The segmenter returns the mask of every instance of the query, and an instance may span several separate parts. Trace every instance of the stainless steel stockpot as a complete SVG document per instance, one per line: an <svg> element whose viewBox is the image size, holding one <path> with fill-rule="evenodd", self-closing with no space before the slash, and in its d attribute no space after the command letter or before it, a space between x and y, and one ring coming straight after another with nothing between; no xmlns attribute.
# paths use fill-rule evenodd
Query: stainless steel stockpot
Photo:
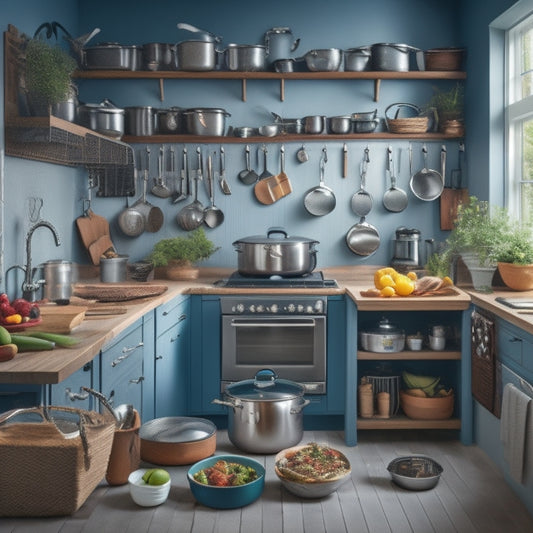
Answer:
<svg viewBox="0 0 533 533"><path fill-rule="evenodd" d="M242 450L251 453L271 454L292 446L300 442L303 436L303 408L311 402L303 398L305 390L303 385L287 380L279 379L271 369L263 369L256 374L255 378L234 383L228 386L224 393L224 400L214 399L213 403L224 405L230 408L228 412L228 436L232 443Z"/></svg>
<svg viewBox="0 0 533 533"><path fill-rule="evenodd" d="M143 65L146 70L154 71L169 70L177 70L177 62L176 45L167 43L147 43L142 46Z"/></svg>
<svg viewBox="0 0 533 533"><path fill-rule="evenodd" d="M79 115L81 124L94 131L113 138L120 139L124 133L125 115L124 109L116 107L109 99L105 99L99 104L85 104L79 107Z"/></svg>
<svg viewBox="0 0 533 533"><path fill-rule="evenodd" d="M193 108L191 109L187 109L182 112L185 120L185 127L186 133L193 135L216 136L220 136L224 135L225 129L225 117L231 115L223 109L217 108Z"/></svg>
<svg viewBox="0 0 533 533"><path fill-rule="evenodd" d="M159 133L167 134L173 134L182 133L183 129L183 117L181 108L177 107L172 107L167 109L161 109L157 111L157 118L156 123Z"/></svg>
<svg viewBox="0 0 533 533"><path fill-rule="evenodd" d="M247 45L229 44L224 52L225 65L229 71L264 71L266 67L266 46L260 45Z"/></svg>
<svg viewBox="0 0 533 533"><path fill-rule="evenodd" d="M419 50L416 48L405 44L383 43L380 43L371 45L371 50L372 66L373 70L384 71L409 71L410 57L410 53Z"/></svg>
<svg viewBox="0 0 533 533"><path fill-rule="evenodd" d="M361 345L364 350L381 353L390 352L399 352L403 350L405 345L405 331L394 325L384 318L379 323L377 328L373 328L367 331L361 331L360 335Z"/></svg>
<svg viewBox="0 0 533 533"><path fill-rule="evenodd" d="M367 70L370 66L371 62L371 49L368 45L364 47L360 47L344 50L344 71L363 71Z"/></svg>
<svg viewBox="0 0 533 533"><path fill-rule="evenodd" d="M89 70L102 69L125 70L137 70L141 68L142 59L142 51L140 47L133 45L124 45L114 42L109 42L83 48L83 52L84 68Z"/></svg>
<svg viewBox="0 0 533 533"><path fill-rule="evenodd" d="M186 71L210 71L215 69L217 61L216 42L197 40L188 40L180 42L176 45L177 59L177 65L179 70Z"/></svg>
<svg viewBox="0 0 533 533"><path fill-rule="evenodd" d="M240 274L251 276L264 276L269 277L273 275L286 276L301 276L312 272L316 266L316 253L315 246L318 241L301 237L289 237L286 231L280 228L270 228L266 236L253 236L237 240L233 243L238 253L238 270ZM282 238L275 238L274 234L281 234Z"/></svg>
<svg viewBox="0 0 533 533"><path fill-rule="evenodd" d="M127 135L140 136L150 136L154 134L156 130L156 117L154 108L150 106L134 106L125 108L125 132Z"/></svg>

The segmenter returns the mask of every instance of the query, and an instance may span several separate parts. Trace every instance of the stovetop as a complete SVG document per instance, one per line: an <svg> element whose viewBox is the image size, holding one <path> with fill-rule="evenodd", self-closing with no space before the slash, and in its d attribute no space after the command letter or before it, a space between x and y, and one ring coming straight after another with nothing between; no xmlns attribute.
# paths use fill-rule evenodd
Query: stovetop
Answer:
<svg viewBox="0 0 533 533"><path fill-rule="evenodd" d="M339 287L335 279L325 279L322 271L316 271L303 276L291 277L274 276L268 277L254 277L244 276L237 272L232 273L228 278L219 280L214 283L215 286L224 287L247 288L266 288L270 287L283 288L334 288Z"/></svg>

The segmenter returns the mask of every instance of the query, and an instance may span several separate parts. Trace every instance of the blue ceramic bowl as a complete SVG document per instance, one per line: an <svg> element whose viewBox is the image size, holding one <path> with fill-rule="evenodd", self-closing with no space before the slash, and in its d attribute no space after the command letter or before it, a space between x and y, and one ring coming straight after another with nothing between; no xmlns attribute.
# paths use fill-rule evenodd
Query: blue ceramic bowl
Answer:
<svg viewBox="0 0 533 533"><path fill-rule="evenodd" d="M247 457L236 455L216 455L200 461L194 464L188 471L187 476L192 493L198 502L204 505L212 508L223 509L238 508L248 505L258 499L261 495L264 489L265 469L263 465L257 461ZM218 460L224 460L228 462L233 462L254 468L259 477L255 480L247 484L238 486L226 487L210 486L199 483L194 480L193 475L200 470L213 466Z"/></svg>

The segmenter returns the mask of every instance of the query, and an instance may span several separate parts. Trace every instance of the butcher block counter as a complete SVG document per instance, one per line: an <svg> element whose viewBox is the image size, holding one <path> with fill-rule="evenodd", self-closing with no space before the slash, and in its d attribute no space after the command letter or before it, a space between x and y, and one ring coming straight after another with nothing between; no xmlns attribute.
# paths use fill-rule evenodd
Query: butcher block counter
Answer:
<svg viewBox="0 0 533 533"><path fill-rule="evenodd" d="M346 295L354 300L359 310L393 310L397 311L428 310L466 310L470 304L470 295L458 288L453 296L402 297L390 298L366 298L361 296L361 292L373 286L373 273L379 266L363 266L322 268L325 278L337 280L338 287L320 289L316 288L260 288L244 289L227 288L215 285L216 281L226 278L232 273L233 269L201 268L199 279L183 281L157 280L147 283L168 286L167 290L158 296L119 302L127 311L123 314L86 317L72 332L81 342L73 348L56 348L51 351L19 353L10 361L0 363L0 383L11 384L54 384L62 381L95 357L103 347L127 328L155 308L183 294L207 295L211 294L259 293L280 294L284 293L297 294ZM46 316L43 320L43 330L45 324Z"/></svg>

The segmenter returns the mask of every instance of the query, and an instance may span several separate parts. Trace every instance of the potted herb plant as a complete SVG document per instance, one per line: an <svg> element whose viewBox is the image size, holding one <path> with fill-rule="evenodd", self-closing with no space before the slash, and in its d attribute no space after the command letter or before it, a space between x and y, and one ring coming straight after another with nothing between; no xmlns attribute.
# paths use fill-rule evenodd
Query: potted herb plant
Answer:
<svg viewBox="0 0 533 533"><path fill-rule="evenodd" d="M508 287L514 290L521 291L529 290L533 289L533 231L530 225L517 225L510 228L497 256L498 266L498 270L503 281Z"/></svg>
<svg viewBox="0 0 533 533"><path fill-rule="evenodd" d="M444 133L460 137L464 135L464 88L461 83L457 83L453 88L448 91L444 91L436 90L427 107L436 109L439 123L439 130Z"/></svg>
<svg viewBox="0 0 533 533"><path fill-rule="evenodd" d="M76 61L64 50L57 45L51 45L40 37L27 40L23 58L22 84L26 93L30 112L35 115L49 115L52 107L73 98L76 94L76 89L72 82L71 76L76 68Z"/></svg>
<svg viewBox="0 0 533 533"><path fill-rule="evenodd" d="M186 236L179 236L161 240L156 243L147 259L153 263L156 268L160 268L164 273L168 279L178 280L185 279L194 279L198 277L199 270L196 266L197 262L207 259L219 249L213 242L208 239L203 228L200 227Z"/></svg>
<svg viewBox="0 0 533 533"><path fill-rule="evenodd" d="M497 258L510 233L511 225L509 217L505 209L497 206L492 206L486 201L478 200L475 196L471 196L468 203L459 205L454 227L446 241L451 253L460 256L472 276L473 285L476 290L490 290L492 283L492 278L497 267Z"/></svg>

